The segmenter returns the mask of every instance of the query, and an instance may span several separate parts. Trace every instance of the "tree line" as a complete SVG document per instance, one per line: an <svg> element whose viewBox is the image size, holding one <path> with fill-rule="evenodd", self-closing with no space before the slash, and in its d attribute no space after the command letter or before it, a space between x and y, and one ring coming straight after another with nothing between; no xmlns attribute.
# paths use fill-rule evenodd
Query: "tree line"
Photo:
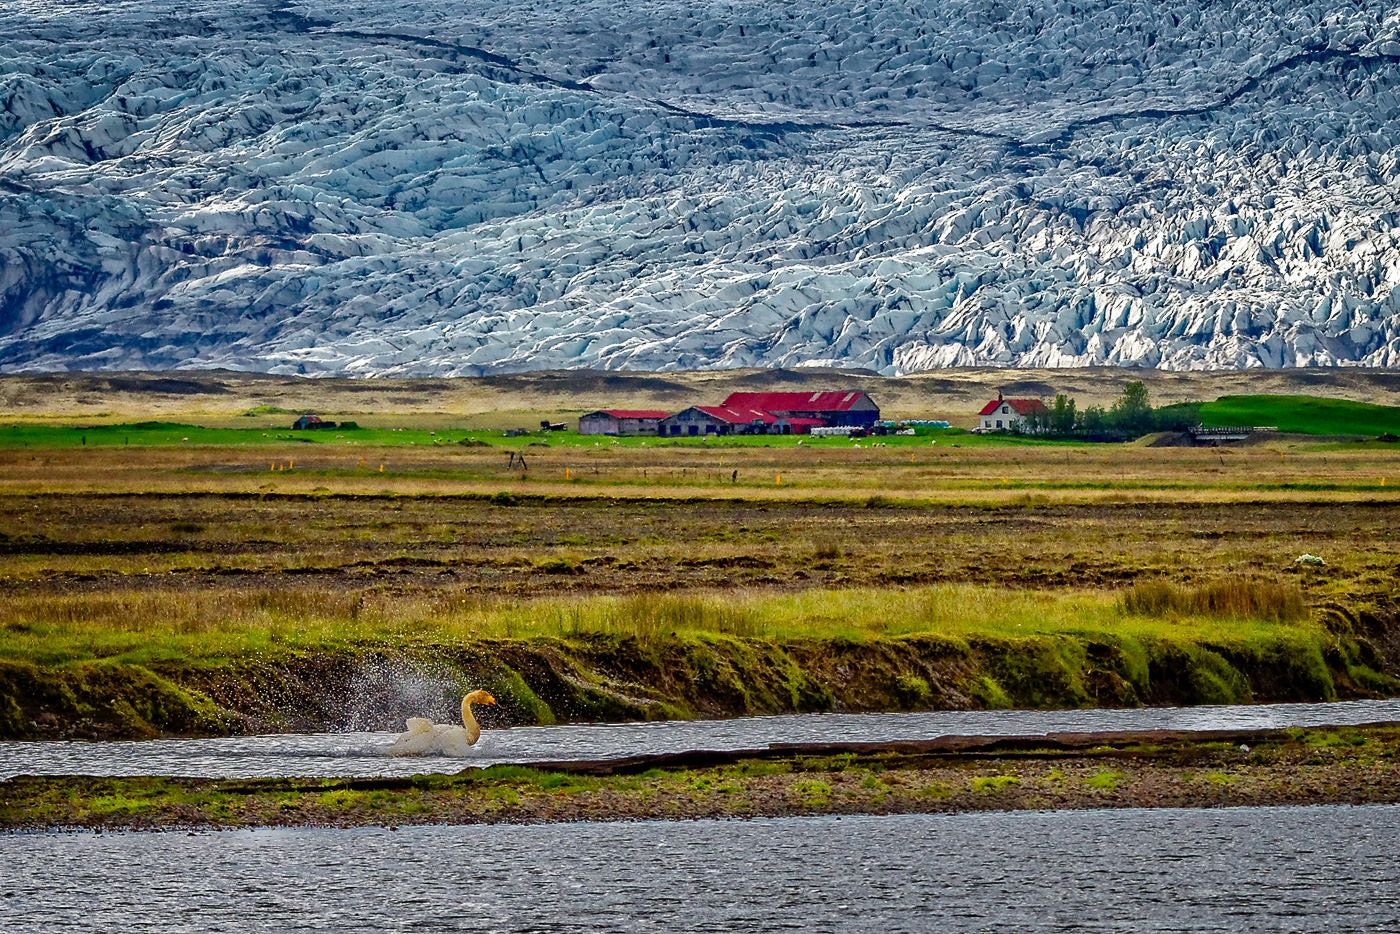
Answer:
<svg viewBox="0 0 1400 934"><path fill-rule="evenodd" d="M1163 431L1186 431L1200 424L1200 402L1181 403L1154 408L1150 403L1148 389L1142 381L1133 381L1126 384L1122 394L1110 407L1090 406L1080 410L1073 398L1065 394L1057 394L1054 401L1046 410L1025 416L1017 431L1042 437L1074 439L1096 441L1124 441Z"/></svg>

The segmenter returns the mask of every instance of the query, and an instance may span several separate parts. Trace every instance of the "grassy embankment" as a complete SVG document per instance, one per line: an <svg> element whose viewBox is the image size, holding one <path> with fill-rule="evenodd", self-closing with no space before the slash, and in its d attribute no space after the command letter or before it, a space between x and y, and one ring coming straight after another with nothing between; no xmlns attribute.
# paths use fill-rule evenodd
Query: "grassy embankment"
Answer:
<svg viewBox="0 0 1400 934"><path fill-rule="evenodd" d="M830 710L1230 703L1258 700L1320 700L1394 692L1400 681L1375 669L1374 651L1309 619L1297 587L1234 581L1185 590L1161 583L1141 585L1118 597L1106 592L1046 593L961 585L875 590L538 598L523 605L488 597L380 597L292 594L145 594L0 600L0 730L10 736L53 734L142 735L344 725L347 705L363 699L367 670L386 663L437 682L441 709L472 684L491 688L509 722L690 717ZM407 713L385 698L387 727Z"/></svg>
<svg viewBox="0 0 1400 934"><path fill-rule="evenodd" d="M987 810L1129 807L1193 807L1341 803L1400 803L1400 728L1375 727L1192 735L1164 733L1067 735L1024 739L964 738L870 746L772 750L763 755L683 754L622 761L467 769L456 775L421 775L400 779L240 779L29 777L0 782L0 831L69 828L141 830L275 826L382 826L583 820L777 817L790 815L927 813Z"/></svg>
<svg viewBox="0 0 1400 934"><path fill-rule="evenodd" d="M1400 407L1309 396L1259 395L1225 396L1201 407L1202 423L1208 426L1265 426L1277 428L1280 432L1312 435L1372 438L1385 434L1400 435Z"/></svg>
<svg viewBox="0 0 1400 934"><path fill-rule="evenodd" d="M1032 706L1310 699L1394 692L1400 648L1394 607L1396 459L1392 445L1283 442L1225 450L1033 443L953 435L888 440L889 447L772 438L743 445L603 443L553 433L521 439L412 425L351 447L331 433L308 445L261 427L198 439L185 428L113 426L103 435L70 426L25 425L0 452L0 724L7 735L112 735L347 726L347 695L362 692L366 668L398 664L433 681L444 704L466 683L491 685L511 722L948 706ZM418 711L385 694L378 708L385 728ZM1211 604L1208 594L1254 595L1230 608ZM1303 551L1326 555L1319 569L1293 563ZM525 470L509 464L501 443L528 457Z"/></svg>

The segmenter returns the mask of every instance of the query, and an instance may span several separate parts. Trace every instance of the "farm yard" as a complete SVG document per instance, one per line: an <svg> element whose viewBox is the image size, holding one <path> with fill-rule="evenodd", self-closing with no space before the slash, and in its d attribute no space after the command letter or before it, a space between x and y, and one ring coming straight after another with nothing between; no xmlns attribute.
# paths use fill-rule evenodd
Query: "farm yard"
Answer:
<svg viewBox="0 0 1400 934"><path fill-rule="evenodd" d="M0 726L8 736L124 736L335 727L339 710L316 695L370 658L442 666L494 690L502 723L724 716L791 711L1308 700L1393 695L1400 684L1400 612L1395 599L1400 449L1385 440L1279 433L1238 446L1185 446L1153 436L1131 444L1092 444L980 435L957 429L878 439L755 437L700 439L597 438L543 429L508 437L489 417L358 411L327 404L321 410L365 428L293 433L286 412L231 416L164 410L160 421L27 413L0 430Z"/></svg>

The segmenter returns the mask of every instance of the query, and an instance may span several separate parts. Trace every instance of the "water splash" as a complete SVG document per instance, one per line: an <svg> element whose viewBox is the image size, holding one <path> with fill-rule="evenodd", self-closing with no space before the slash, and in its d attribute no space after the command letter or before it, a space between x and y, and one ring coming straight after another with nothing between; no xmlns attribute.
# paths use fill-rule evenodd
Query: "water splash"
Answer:
<svg viewBox="0 0 1400 934"><path fill-rule="evenodd" d="M361 664L350 676L343 688L342 708L334 719L342 730L352 732L402 729L407 716L425 717L438 722L456 722L460 717L461 698L468 689L459 671L443 663L420 659L378 658Z"/></svg>

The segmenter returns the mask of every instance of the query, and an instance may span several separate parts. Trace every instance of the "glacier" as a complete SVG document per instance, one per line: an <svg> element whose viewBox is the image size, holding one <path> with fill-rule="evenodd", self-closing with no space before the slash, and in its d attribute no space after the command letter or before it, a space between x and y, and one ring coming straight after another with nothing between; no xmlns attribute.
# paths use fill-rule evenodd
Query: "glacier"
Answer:
<svg viewBox="0 0 1400 934"><path fill-rule="evenodd" d="M0 372L214 368L310 375L461 376L544 369L674 370L731 367L860 367L891 376L953 366L1145 366L1169 370L1400 365L1400 12L1372 0L1206 0L861 1L367 0L233 4L208 0L10 0L0 8Z"/></svg>

